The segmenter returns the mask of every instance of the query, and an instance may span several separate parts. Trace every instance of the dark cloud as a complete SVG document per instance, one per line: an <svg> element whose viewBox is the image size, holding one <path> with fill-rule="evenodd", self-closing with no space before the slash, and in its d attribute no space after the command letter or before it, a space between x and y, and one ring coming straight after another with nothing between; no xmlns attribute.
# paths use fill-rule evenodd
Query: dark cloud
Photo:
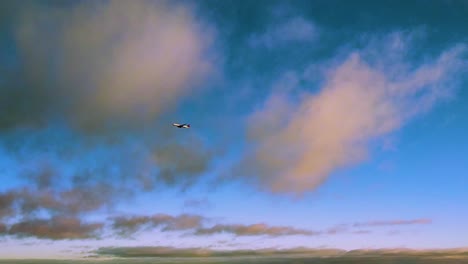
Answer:
<svg viewBox="0 0 468 264"><path fill-rule="evenodd" d="M69 217L54 217L50 219L29 219L13 224L9 229L8 234L20 237L36 237L42 239L50 239L54 240L67 239L76 239L97 238L97 232L103 227L103 223L83 223L80 219Z"/></svg>

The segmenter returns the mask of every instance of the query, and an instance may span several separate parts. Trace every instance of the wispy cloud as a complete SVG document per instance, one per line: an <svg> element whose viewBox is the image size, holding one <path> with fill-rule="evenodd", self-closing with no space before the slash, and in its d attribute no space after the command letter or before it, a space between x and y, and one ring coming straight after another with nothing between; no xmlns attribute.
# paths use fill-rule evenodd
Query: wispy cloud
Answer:
<svg viewBox="0 0 468 264"><path fill-rule="evenodd" d="M125 236L129 236L141 230L149 230L160 227L162 232L179 231L188 231L185 235L204 235L229 234L237 236L279 236L302 235L311 236L320 234L319 232L303 229L299 229L287 226L273 226L263 223L259 223L247 225L239 224L224 224L206 225L211 219L198 215L183 214L178 216L174 216L163 214L158 214L151 216L146 216L116 217L112 219L112 228L119 234Z"/></svg>
<svg viewBox="0 0 468 264"><path fill-rule="evenodd" d="M3 234L14 235L18 237L34 237L48 239L73 239L98 238L105 232L112 237L128 238L148 232L156 231L166 233L182 233L182 237L194 237L220 235L226 234L235 237L244 237L263 236L272 237L299 236L327 236L343 234L367 234L372 232L372 228L383 226L418 225L433 223L430 219L390 220L359 222L338 225L322 230L315 230L286 226L271 225L264 222L249 224L223 223L213 218L195 214L188 214L172 215L166 214L142 215L135 215L131 216L125 215L111 217L106 221L98 223L87 223L80 220L80 216L72 214L67 215L61 212L50 211L51 218L42 218L30 213L41 209L60 208L66 204L61 204L50 198L36 197L37 203L27 208L20 221L14 220L12 224L0 226ZM20 204L15 203L15 207L26 207Z"/></svg>
<svg viewBox="0 0 468 264"><path fill-rule="evenodd" d="M362 235L370 234L373 232L369 230L356 230L358 231L353 231L353 234Z"/></svg>
<svg viewBox="0 0 468 264"><path fill-rule="evenodd" d="M59 191L55 190L47 189L41 191L27 188L23 188L11 191L1 194L0 200L3 204L2 211L3 218L13 218L18 216L25 217L35 216L39 212L47 212L56 215L67 215L71 216L82 215L83 213L95 211L108 204L110 200L112 190L103 185L97 185L95 186L87 186L82 188L76 187Z"/></svg>
<svg viewBox="0 0 468 264"><path fill-rule="evenodd" d="M207 235L224 233L228 233L233 234L237 236L257 236L261 235L274 236L304 235L308 236L319 235L321 232L310 231L312 230L299 229L287 226L270 226L266 224L262 223L247 225L242 225L236 224L232 225L220 224L207 228L200 228L196 230L195 235Z"/></svg>
<svg viewBox="0 0 468 264"><path fill-rule="evenodd" d="M373 232L369 228L371 229L377 227L390 227L394 226L417 225L425 225L433 223L432 219L424 218L419 218L417 219L410 219L388 220L380 220L363 222L347 223L337 225L330 228L326 231L326 234L333 234L350 232L356 234L367 234ZM366 228L368 229L361 229Z"/></svg>
<svg viewBox="0 0 468 264"><path fill-rule="evenodd" d="M367 227L382 226L386 226L407 225L416 225L431 224L433 220L429 219L423 218L422 219L402 220L381 221L360 222L352 224L353 227Z"/></svg>
<svg viewBox="0 0 468 264"><path fill-rule="evenodd" d="M159 214L151 216L147 216L117 217L113 219L112 228L117 231L120 235L124 235L128 236L143 228L150 229L162 227L162 231L177 231L194 229L200 227L205 219L203 217L196 215L191 215L185 214L177 216L173 216L164 214Z"/></svg>
<svg viewBox="0 0 468 264"><path fill-rule="evenodd" d="M207 209L212 207L212 205L208 199L204 198L202 199L189 199L185 200L183 204L184 208L195 209Z"/></svg>
<svg viewBox="0 0 468 264"><path fill-rule="evenodd" d="M439 102L450 97L454 91L454 83L463 69L461 56L465 51L465 46L459 45L445 51L436 59L408 67L408 62L401 58L399 45L396 49L388 43L381 44L389 53L382 57L368 56L380 46L371 46L359 51L353 51L345 59L328 70L325 76L325 81L319 92L311 93L303 91L293 96L283 91L274 91L261 108L253 113L248 122L248 137L250 145L245 158L233 174L246 176L245 180L254 181L262 188L274 192L301 194L313 190L327 179L330 174L336 171L359 163L367 159L369 146L372 140L381 138L399 129L414 117L426 112Z"/></svg>
<svg viewBox="0 0 468 264"><path fill-rule="evenodd" d="M286 43L291 44L289 43L311 42L316 40L318 36L319 31L317 26L312 22L302 17L292 17L294 18L289 18L283 21L278 24L274 24L267 28L264 32L251 35L248 41L249 45L256 48L259 47L271 49L271 48L280 47Z"/></svg>

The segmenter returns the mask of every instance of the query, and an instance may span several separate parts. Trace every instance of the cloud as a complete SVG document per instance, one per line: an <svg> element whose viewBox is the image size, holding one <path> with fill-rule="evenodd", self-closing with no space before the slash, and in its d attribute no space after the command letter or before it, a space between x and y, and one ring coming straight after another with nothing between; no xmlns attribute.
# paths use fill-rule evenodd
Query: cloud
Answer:
<svg viewBox="0 0 468 264"><path fill-rule="evenodd" d="M48 210L53 213L63 215L75 215L95 211L103 207L106 203L110 203L112 190L104 185L98 185L94 186L86 186L86 188L81 188L75 187L71 189L59 191L33 191L26 189L24 189L15 193L22 212L27 215L43 209Z"/></svg>
<svg viewBox="0 0 468 264"><path fill-rule="evenodd" d="M209 235L223 233L228 233L233 234L237 236L257 236L266 235L275 237L278 236L301 235L312 236L321 234L318 232L302 229L297 229L292 227L284 226L270 226L266 224L262 223L247 225L233 224L218 224L212 227L206 228L200 228L196 230L196 235Z"/></svg>
<svg viewBox="0 0 468 264"><path fill-rule="evenodd" d="M14 212L13 204L15 198L13 193L0 193L0 219L2 219L5 217L12 215Z"/></svg>
<svg viewBox="0 0 468 264"><path fill-rule="evenodd" d="M363 235L367 234L371 234L373 232L369 230L356 230L358 231L353 231L353 234Z"/></svg>
<svg viewBox="0 0 468 264"><path fill-rule="evenodd" d="M104 256L125 257L200 257L245 256L262 256L281 255L304 254L308 254L311 256L334 256L343 254L347 251L336 249L326 249L300 248L279 249L267 248L251 250L214 250L207 248L187 248L165 247L104 247L94 251L96 254Z"/></svg>
<svg viewBox="0 0 468 264"><path fill-rule="evenodd" d="M55 240L68 239L77 239L96 238L97 232L102 228L103 224L101 223L83 223L80 219L69 217L54 217L50 219L29 219L12 225L9 229L9 234L21 237L35 237L43 239L51 239Z"/></svg>
<svg viewBox="0 0 468 264"><path fill-rule="evenodd" d="M85 139L58 132L53 142L49 142L48 133L34 133L25 140L13 143L21 146L17 149L11 150L11 159L16 161L8 169L15 168L11 173L17 176L17 180L25 180L16 186L0 193L0 220L27 217L37 217L43 214L68 217L81 217L104 210L112 210L118 202L127 201L143 191L150 191L165 184L171 187L187 187L197 181L200 176L206 171L214 154L195 136L189 136L178 138L174 136L167 136L164 143L150 142L145 146L141 140L127 140L116 143L100 142L89 142ZM10 145L15 140L6 139ZM156 136L161 138L160 133Z"/></svg>
<svg viewBox="0 0 468 264"><path fill-rule="evenodd" d="M297 235L313 236L322 234L324 232L318 232L310 230L296 228L288 226L273 226L263 223L259 223L247 225L241 224L224 224L206 225L211 219L199 215L189 214L182 214L178 216L173 216L165 214L157 214L152 216L123 216L113 217L111 227L119 236L130 236L141 230L147 231L156 228L161 228L162 232L183 231L188 231L186 235L202 236L207 235L213 235L225 233L237 236L260 236L264 235L273 237Z"/></svg>
<svg viewBox="0 0 468 264"><path fill-rule="evenodd" d="M30 188L20 188L8 191L0 194L1 218L10 218L18 216L29 217L41 212L46 212L53 215L70 216L78 216L90 212L96 211L111 203L114 190L104 185L95 185L81 188L77 186L69 189L57 190L47 189L41 190L37 190Z"/></svg>
<svg viewBox="0 0 468 264"><path fill-rule="evenodd" d="M204 198L202 199L189 199L185 200L183 204L184 208L195 209L208 209L212 207L213 206L209 201L208 199Z"/></svg>
<svg viewBox="0 0 468 264"><path fill-rule="evenodd" d="M0 223L0 236L3 235L7 234L7 227L4 223Z"/></svg>
<svg viewBox="0 0 468 264"><path fill-rule="evenodd" d="M198 138L194 137L187 137L183 139L181 137L174 140L168 140L164 143L160 143L152 149L152 156L156 166L158 167L158 175L160 180L170 185L180 184L184 187L187 187L197 182L199 176L210 168L211 162L215 157L217 153L216 150L208 148L206 144Z"/></svg>
<svg viewBox="0 0 468 264"><path fill-rule="evenodd" d="M381 221L360 222L352 224L353 227L366 227L385 226L408 225L414 225L431 224L432 220L431 219L421 218L422 219L402 220Z"/></svg>
<svg viewBox="0 0 468 264"><path fill-rule="evenodd" d="M315 189L326 180L329 175L338 170L358 164L368 158L371 143L399 129L413 118L428 111L439 102L452 96L456 82L462 68L461 56L465 50L465 46L456 46L445 51L436 59L413 65L400 59L402 46L385 46L393 43L382 44L389 53L379 57L369 56L377 47L367 47L363 50L351 52L346 58L327 71L322 87L315 93L294 89L289 94L284 91L274 91L264 104L249 117L247 134L249 146L242 161L232 174L259 185L263 189L278 193L290 193L301 194ZM368 62L367 57L372 57L374 61Z"/></svg>
<svg viewBox="0 0 468 264"><path fill-rule="evenodd" d="M418 219L412 219L390 220L382 220L374 221L360 222L340 224L332 227L328 229L322 233L329 234L333 234L344 233L349 232L353 234L368 234L373 232L370 230L361 228L369 228L391 226L414 225L424 225L433 223L431 219L423 218Z"/></svg>
<svg viewBox="0 0 468 264"><path fill-rule="evenodd" d="M108 128L113 129L132 126L140 127L160 117L162 113L176 106L181 99L195 92L195 88L215 71L213 46L214 40L214 30L207 24L197 18L195 13L187 6L161 1L85 1L80 3L65 4L58 7L35 4L25 4L20 10L17 22L14 26L20 70L10 76L5 86L1 87L0 91L3 109L0 114L0 128L10 128L25 125L43 125L55 120L64 120L75 128L88 132Z"/></svg>
<svg viewBox="0 0 468 264"><path fill-rule="evenodd" d="M158 214L151 216L133 216L129 217L121 216L113 218L112 228L119 234L123 236L128 236L136 232L142 228L149 229L158 227L162 227L162 231L178 231L194 229L200 227L202 223L205 219L203 217L196 215L183 214L178 216L173 216L165 214Z"/></svg>
<svg viewBox="0 0 468 264"><path fill-rule="evenodd" d="M265 32L254 34L249 37L248 42L251 47L265 47L269 49L281 46L286 43L303 42L309 42L313 41L317 38L318 32L318 28L315 24L308 20L302 17L294 17L286 20L276 25L273 25L266 29Z"/></svg>
<svg viewBox="0 0 468 264"><path fill-rule="evenodd" d="M8 19L0 21L10 32L6 39L13 35L11 61L2 60L0 68L8 67L0 81L0 132L2 136L0 147L15 166L1 167L29 186L25 189L17 188L0 196L0 217L34 213L45 210L56 215L80 215L101 209L142 190L149 191L164 185L186 188L195 183L209 168L211 161L216 154L196 132L175 134L170 126L171 110L176 110L182 101L201 91L202 84L218 72L220 54L216 50L216 32L209 22L201 19L191 5L166 1L87 1L45 4L30 1L13 5ZM9 207L11 195L15 198L20 210Z"/></svg>

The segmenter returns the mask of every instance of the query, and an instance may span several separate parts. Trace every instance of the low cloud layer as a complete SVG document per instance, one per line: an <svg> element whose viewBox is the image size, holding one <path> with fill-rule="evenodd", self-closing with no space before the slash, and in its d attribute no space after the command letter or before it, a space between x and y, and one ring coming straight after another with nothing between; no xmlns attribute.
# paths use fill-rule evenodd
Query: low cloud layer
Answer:
<svg viewBox="0 0 468 264"><path fill-rule="evenodd" d="M125 258L130 257L253 257L270 257L293 263L307 263L316 261L325 263L348 262L355 262L364 263L369 262L382 263L393 263L402 259L411 259L417 263L458 263L462 260L466 260L467 249L421 250L415 250L403 248L374 249L360 250L352 250L348 251L339 249L327 248L308 248L304 247L283 249L266 248L251 250L215 250L208 248L186 248L164 247L104 247L89 253L102 257L109 256ZM243 263L252 261L252 259L230 259L234 263ZM264 261L272 261L272 259L257 259L259 264ZM315 259L310 259L317 257L321 260ZM453 261L446 261L451 258ZM206 261L204 258L200 260Z"/></svg>
<svg viewBox="0 0 468 264"><path fill-rule="evenodd" d="M384 226L420 225L433 223L431 219L422 218L416 219L386 220L342 224L321 230L315 230L286 226L277 226L264 223L243 224L219 222L213 218L195 214L187 214L173 215L165 214L143 215L118 215L98 223L91 223L81 220L79 212L84 212L103 205L88 203L88 207L78 210L74 208L85 206L80 203L75 204L66 199L67 195L58 197L41 193L36 194L26 191L21 193L12 193L12 198L8 198L9 206L12 212L16 209L18 212L7 214L0 221L0 233L6 235L14 235L18 237L33 237L58 240L65 239L99 238L103 235L114 237L128 238L150 232L168 232L183 233L183 236L190 237L225 235L236 237L266 236L272 238L290 236L326 236L342 234L366 234L371 233L372 228ZM86 193L84 192L79 200L87 201ZM48 218L44 218L44 213L49 214Z"/></svg>
<svg viewBox="0 0 468 264"><path fill-rule="evenodd" d="M403 37L396 35L391 39L393 42L379 45L388 54L378 57L374 56L379 46L374 45L360 51L351 52L346 58L327 71L323 84L317 92L298 91L295 86L288 90L274 91L261 108L251 115L248 122L248 138L250 145L247 154L234 174L244 176L250 181L254 181L264 189L279 193L293 193L300 194L313 190L327 179L329 175L338 170L358 164L368 158L371 142L398 130L414 117L426 112L441 101L453 95L455 82L460 75L463 55L466 50L464 46L456 46L443 52L436 59L413 65L406 62L403 56L406 47L402 47Z"/></svg>
<svg viewBox="0 0 468 264"><path fill-rule="evenodd" d="M303 254L308 254L318 256L326 256L341 255L347 251L336 249L324 249L302 248L278 249L267 248L254 250L214 250L207 248L186 248L164 247L115 247L113 248L101 248L93 252L98 255L106 256L125 257L199 257L246 256L265 256L280 255Z"/></svg>

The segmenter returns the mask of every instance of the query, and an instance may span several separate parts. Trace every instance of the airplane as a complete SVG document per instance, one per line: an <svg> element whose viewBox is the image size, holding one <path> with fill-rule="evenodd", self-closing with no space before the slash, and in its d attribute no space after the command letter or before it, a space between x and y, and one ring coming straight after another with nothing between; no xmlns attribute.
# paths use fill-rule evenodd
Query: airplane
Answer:
<svg viewBox="0 0 468 264"><path fill-rule="evenodd" d="M174 123L172 125L177 127L180 128L190 128L190 124L184 124L186 123L182 124Z"/></svg>

